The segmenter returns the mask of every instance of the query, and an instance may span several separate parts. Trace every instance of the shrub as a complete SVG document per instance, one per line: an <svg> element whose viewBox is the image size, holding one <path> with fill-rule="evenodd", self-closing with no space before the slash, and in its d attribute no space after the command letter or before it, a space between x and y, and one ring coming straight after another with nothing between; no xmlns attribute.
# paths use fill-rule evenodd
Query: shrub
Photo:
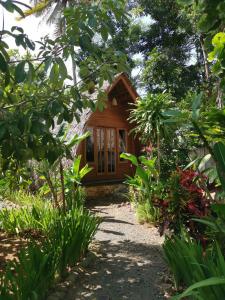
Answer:
<svg viewBox="0 0 225 300"><path fill-rule="evenodd" d="M5 275L1 275L0 280L1 285L0 290L0 299L16 299L20 300L35 299L44 299L49 288L53 284L56 277L65 275L68 267L73 267L81 258L87 249L89 244L95 233L100 221L83 208L69 210L65 215L55 210L56 213L52 214L50 218L46 219L42 219L38 222L46 221L47 226L42 224L40 227L48 229L48 233L45 238L38 243L33 241L29 243L27 248L22 249L18 256L18 261L14 261L8 265ZM34 225L31 221L29 224Z"/></svg>
<svg viewBox="0 0 225 300"><path fill-rule="evenodd" d="M35 194L28 193L22 190L18 190L20 191L12 191L5 194L5 198L10 201L16 204L23 206L29 206L36 205L41 206L43 203L43 198L38 194L33 195Z"/></svg>
<svg viewBox="0 0 225 300"><path fill-rule="evenodd" d="M214 245L213 249L209 248L205 251L200 243L188 237L187 238L174 236L169 239L167 238L163 246L164 251L167 262L174 276L176 287L183 286L187 287L188 286L207 279L214 278L224 278L225 274L225 261L219 246L218 244ZM225 294L225 283L218 285L206 285L200 286L193 291L190 299L207 299L212 300L219 299L223 299Z"/></svg>
<svg viewBox="0 0 225 300"><path fill-rule="evenodd" d="M175 234L180 234L182 226L185 226L193 237L197 238L201 238L203 226L194 222L193 222L192 218L195 217L201 218L209 214L209 203L205 195L204 191L201 187L201 181L204 181L205 179L201 174L190 170L182 171L183 170L178 170L173 173L167 183L167 196L164 200L159 198L154 204L160 209L160 233L163 234L167 228Z"/></svg>
<svg viewBox="0 0 225 300"><path fill-rule="evenodd" d="M43 247L35 243L30 243L27 248L21 250L18 256L18 261L14 261L10 263L7 268L6 272L4 276L2 275L0 282L1 282L0 294L3 299L7 299L11 300L16 299L20 300L31 299L45 299L46 293L53 283L55 278L58 262L58 256L53 253L50 247L50 244L46 245Z"/></svg>
<svg viewBox="0 0 225 300"><path fill-rule="evenodd" d="M69 189L67 186L66 193L66 206L68 210L70 210L74 208L78 208L83 207L85 202L86 196L86 194L84 188L81 186L77 186L76 189L72 188L73 189Z"/></svg>
<svg viewBox="0 0 225 300"><path fill-rule="evenodd" d="M223 253L225 253L225 204L221 203L216 203L218 204L213 203L215 204L211 204L210 208L211 214L208 216L200 219L194 218L193 221L201 224L203 225L205 229L204 234L204 239L207 244L212 244L216 241L220 246L221 248Z"/></svg>
<svg viewBox="0 0 225 300"><path fill-rule="evenodd" d="M161 186L158 180L158 173L155 167L156 158L151 159L147 157L143 156L138 157L138 158L133 155L127 153L123 153L120 157L130 161L136 168L135 176L127 178L126 182L130 187L130 200L136 202L135 206L137 207L137 212L140 222L150 222L156 223L158 219L158 208L154 206L154 202L157 197L159 192L161 193Z"/></svg>
<svg viewBox="0 0 225 300"><path fill-rule="evenodd" d="M1 229L9 233L17 234L27 230L40 230L45 233L49 231L54 221L57 217L58 211L53 209L49 203L43 203L42 206L36 205L31 206L33 207L28 207L16 209L4 209L0 210L0 229Z"/></svg>
<svg viewBox="0 0 225 300"><path fill-rule="evenodd" d="M69 211L65 214L60 215L52 226L49 238L49 243L54 248L54 252L59 252L60 257L59 264L59 273L63 276L66 270L67 266L74 266L87 249L89 244L93 237L97 229L99 222L99 220L92 216L89 212L82 208L74 209Z"/></svg>
<svg viewBox="0 0 225 300"><path fill-rule="evenodd" d="M151 223L156 224L159 217L158 209L154 206L151 200L146 199L146 200L137 204L137 213L138 221L141 223Z"/></svg>

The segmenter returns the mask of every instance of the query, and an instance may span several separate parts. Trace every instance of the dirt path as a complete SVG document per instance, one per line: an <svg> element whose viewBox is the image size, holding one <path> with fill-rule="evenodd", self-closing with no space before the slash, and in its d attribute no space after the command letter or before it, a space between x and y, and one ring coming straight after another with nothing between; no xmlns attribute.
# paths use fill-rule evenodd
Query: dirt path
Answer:
<svg viewBox="0 0 225 300"><path fill-rule="evenodd" d="M162 256L161 245L163 240L159 236L157 230L137 223L134 213L129 205L112 205L106 206L96 206L93 210L103 217L103 221L95 237L92 249L92 254L88 256L83 265L84 267L70 275L66 283L62 284L57 290L49 299L80 300L88 299L91 300L120 300L124 299L131 300L149 300L164 299L160 290L163 273L166 269Z"/></svg>

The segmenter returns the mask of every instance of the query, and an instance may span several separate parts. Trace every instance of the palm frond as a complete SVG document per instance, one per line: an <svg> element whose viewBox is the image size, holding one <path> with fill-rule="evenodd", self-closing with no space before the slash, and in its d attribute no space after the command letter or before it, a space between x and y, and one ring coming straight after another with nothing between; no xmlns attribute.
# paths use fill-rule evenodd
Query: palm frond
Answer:
<svg viewBox="0 0 225 300"><path fill-rule="evenodd" d="M31 15L32 15L36 14L35 15L39 14L39 15L43 13L50 4L53 4L51 3L52 1L50 0L45 0L41 1L36 1L35 0L36 4L34 4L34 6L29 9L25 10L24 13L25 17L27 17ZM19 18L22 19L22 17Z"/></svg>
<svg viewBox="0 0 225 300"><path fill-rule="evenodd" d="M54 23L56 24L60 22L60 20L63 16L63 11L65 7L64 6L61 1L58 1L55 5L55 6L50 8L52 8L52 11L49 13L48 14L47 22L46 23L50 24L54 24Z"/></svg>

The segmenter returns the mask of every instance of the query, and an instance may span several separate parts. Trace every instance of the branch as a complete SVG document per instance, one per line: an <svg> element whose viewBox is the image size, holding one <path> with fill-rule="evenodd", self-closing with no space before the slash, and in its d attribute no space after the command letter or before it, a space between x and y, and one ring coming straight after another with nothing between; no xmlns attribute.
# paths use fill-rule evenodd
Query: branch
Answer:
<svg viewBox="0 0 225 300"><path fill-rule="evenodd" d="M31 6L28 5L19 1L14 0L13 2L19 5L25 6L26 8L31 9Z"/></svg>
<svg viewBox="0 0 225 300"><path fill-rule="evenodd" d="M59 89L55 89L54 92L62 92L66 90L75 86L77 87L82 83L83 83L89 78L97 72L105 63L104 61L102 64L97 67L99 68L97 68L88 75L79 81L74 85L73 86L69 85L62 87L64 88ZM30 102L30 98L29 100L27 100L14 104L3 107L0 109L9 109L15 107L20 107L22 105L26 104ZM47 98L49 99L49 95ZM82 88L82 86L79 87ZM43 96L42 97L43 99Z"/></svg>
<svg viewBox="0 0 225 300"><path fill-rule="evenodd" d="M43 61L48 58L50 57L43 58L45 57L41 57L39 58L25 59L10 61L8 61L8 64L13 64L22 62L27 61L25 62L39 61Z"/></svg>

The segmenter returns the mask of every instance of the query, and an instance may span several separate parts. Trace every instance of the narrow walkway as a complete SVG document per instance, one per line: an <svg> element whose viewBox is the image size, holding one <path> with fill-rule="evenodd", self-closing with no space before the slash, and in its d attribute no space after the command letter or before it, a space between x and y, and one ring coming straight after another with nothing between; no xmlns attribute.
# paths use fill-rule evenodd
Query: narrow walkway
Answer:
<svg viewBox="0 0 225 300"><path fill-rule="evenodd" d="M151 300L164 299L160 287L162 283L161 279L166 268L162 256L161 246L163 239L159 237L157 230L146 225L141 225L137 223L134 213L129 204L95 206L93 210L104 219L96 235L92 248L93 252L89 255L84 263L84 267L70 275L67 282L62 285L49 299L80 300L121 300L125 299L130 300Z"/></svg>

